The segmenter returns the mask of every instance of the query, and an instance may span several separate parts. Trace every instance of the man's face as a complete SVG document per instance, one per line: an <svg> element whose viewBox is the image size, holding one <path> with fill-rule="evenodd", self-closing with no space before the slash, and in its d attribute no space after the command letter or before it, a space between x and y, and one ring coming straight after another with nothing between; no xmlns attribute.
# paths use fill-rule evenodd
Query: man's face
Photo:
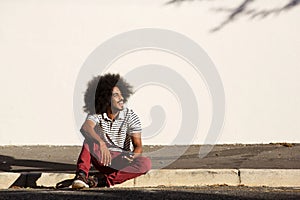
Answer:
<svg viewBox="0 0 300 200"><path fill-rule="evenodd" d="M123 100L124 100L121 92L118 87L114 87L112 91L111 106L112 110L117 111L123 110L124 106L124 104Z"/></svg>

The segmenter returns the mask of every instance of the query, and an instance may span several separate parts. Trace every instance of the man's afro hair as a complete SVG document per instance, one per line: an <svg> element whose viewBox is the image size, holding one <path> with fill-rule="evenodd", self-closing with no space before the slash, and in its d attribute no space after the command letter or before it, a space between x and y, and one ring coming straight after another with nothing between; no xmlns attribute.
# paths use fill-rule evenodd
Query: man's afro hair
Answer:
<svg viewBox="0 0 300 200"><path fill-rule="evenodd" d="M88 82L88 86L84 96L84 100L85 104L83 108L86 113L93 114L101 114L107 112L107 108L111 105L111 101L112 91L115 86L119 88L121 92L124 99L124 103L126 103L129 97L133 94L133 90L131 85L130 85L118 74L113 74L107 73L109 74L106 74L94 77L93 78L92 80Z"/></svg>

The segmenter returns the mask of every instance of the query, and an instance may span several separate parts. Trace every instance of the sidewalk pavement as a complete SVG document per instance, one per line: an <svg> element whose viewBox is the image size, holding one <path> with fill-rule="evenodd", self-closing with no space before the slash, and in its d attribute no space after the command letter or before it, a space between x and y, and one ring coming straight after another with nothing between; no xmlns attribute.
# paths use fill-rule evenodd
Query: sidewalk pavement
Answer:
<svg viewBox="0 0 300 200"><path fill-rule="evenodd" d="M251 186L290 187L300 187L300 144L277 143L273 144L258 144L246 145L242 144L228 145L202 146L198 145L186 146L144 146L144 152L152 159L153 169L145 175L126 182L115 187L136 187L175 186L193 186L216 185L229 185L236 186L240 185ZM74 178L77 158L81 150L81 146L40 146L0 146L0 189L6 189L10 187L53 187L58 183L63 181L67 182ZM203 156L203 148L212 149L204 158ZM199 149L201 153L202 157L199 157Z"/></svg>

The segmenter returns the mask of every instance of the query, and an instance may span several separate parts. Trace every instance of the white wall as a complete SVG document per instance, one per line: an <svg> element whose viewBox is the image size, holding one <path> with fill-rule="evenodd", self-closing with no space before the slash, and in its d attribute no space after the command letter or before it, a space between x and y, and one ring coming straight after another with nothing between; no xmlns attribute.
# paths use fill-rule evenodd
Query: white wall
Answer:
<svg viewBox="0 0 300 200"><path fill-rule="evenodd" d="M0 116L0 145L41 144L65 145L82 143L74 120L73 107L73 95L75 83L78 73L90 53L102 43L117 34L139 28L157 28L173 30L187 36L199 44L207 53L214 62L223 82L226 98L226 117L223 130L217 143L243 143L300 142L300 93L299 66L300 44L299 7L278 16L271 16L261 20L251 20L243 18L231 23L218 32L210 33L209 30L222 21L225 15L214 13L211 8L218 5L217 0L215 4L196 2L188 2L181 5L163 5L167 1L136 0L127 2L123 0L105 1L64 0L58 1L34 0L0 0L0 89L1 93ZM119 71L123 73L132 66L154 63L178 66L182 64L178 58L158 52L137 52L137 54L122 58L112 66L111 71ZM144 141L145 144L167 144L176 133L180 117L174 118L180 111L176 101L166 92L161 97L162 104L173 105L172 113L167 113L167 125L160 135ZM200 83L198 96L201 121L194 143L203 143L210 123L211 112L209 94L204 85ZM150 124L149 107L154 100L149 99L148 107L141 106L140 102L146 94L154 96L153 92L162 89L150 87L136 94L131 103L141 117L144 125ZM118 66L127 64L128 68L118 69ZM232 6L231 0L221 5ZM195 80L191 78L191 84Z"/></svg>

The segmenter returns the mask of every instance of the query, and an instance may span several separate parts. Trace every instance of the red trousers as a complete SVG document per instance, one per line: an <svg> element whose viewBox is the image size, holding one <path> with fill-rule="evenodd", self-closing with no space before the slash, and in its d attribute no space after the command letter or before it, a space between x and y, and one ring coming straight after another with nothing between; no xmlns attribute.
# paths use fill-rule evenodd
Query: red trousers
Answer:
<svg viewBox="0 0 300 200"><path fill-rule="evenodd" d="M122 152L110 151L112 159L112 163L111 166L104 166L101 162L101 154L99 144L85 141L78 159L77 166L77 172L81 170L85 172L87 176L88 176L91 165L92 164L97 170L105 175L107 184L108 187L125 182L125 181L139 176L148 172L151 168L151 160L147 157L140 156L135 158L130 164L126 159L122 158Z"/></svg>

